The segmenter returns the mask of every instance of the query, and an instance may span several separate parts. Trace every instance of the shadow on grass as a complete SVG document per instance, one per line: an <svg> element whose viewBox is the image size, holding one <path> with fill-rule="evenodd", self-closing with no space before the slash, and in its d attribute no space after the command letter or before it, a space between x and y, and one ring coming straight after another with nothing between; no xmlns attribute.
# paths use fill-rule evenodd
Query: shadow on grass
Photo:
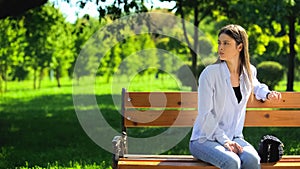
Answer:
<svg viewBox="0 0 300 169"><path fill-rule="evenodd" d="M73 99L71 94L61 94L59 95L53 95L41 96L29 99L12 99L6 98L6 100L0 103L0 134L0 168L14 168L20 166L37 166L44 167L57 163L61 166L70 166L74 161L83 165L101 164L104 160L109 167L112 154L102 149L92 141L82 129L76 115L73 104ZM109 118L110 122L115 128L119 127L120 121L117 110L109 109L104 106L101 110L105 118ZM104 104L112 104L111 99L111 95L97 95L96 98Z"/></svg>

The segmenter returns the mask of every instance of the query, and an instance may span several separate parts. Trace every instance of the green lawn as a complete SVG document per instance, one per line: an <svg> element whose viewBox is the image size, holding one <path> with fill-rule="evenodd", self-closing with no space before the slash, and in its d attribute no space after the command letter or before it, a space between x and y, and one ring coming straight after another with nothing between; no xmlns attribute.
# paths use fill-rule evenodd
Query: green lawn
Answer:
<svg viewBox="0 0 300 169"><path fill-rule="evenodd" d="M278 84L280 85L275 86L275 90L280 91L285 91L286 90L286 86L287 82L286 81L282 81ZM299 93L300 89L300 82L294 82L294 91L298 91Z"/></svg>
<svg viewBox="0 0 300 169"><path fill-rule="evenodd" d="M79 122L74 109L72 93L72 82L67 79L63 79L61 88L56 87L55 81L44 80L41 89L33 90L31 81L19 82L8 82L8 92L1 93L0 106L0 168L98 168L102 169L110 168L111 157L111 153L103 149L90 139L81 126ZM130 85L123 79L118 80L118 83L109 84L104 82L104 79L96 78L95 92L96 99L102 114L116 130L120 131L120 117L118 113L118 106L115 106L112 97L120 98L121 88L125 86L132 91L162 91L191 90L186 87L181 87L179 83L173 78L168 76L157 79L152 76L147 77L137 77L131 80ZM285 144L285 154L300 154L300 142L299 138L300 132L300 128L246 128L245 133L246 139L250 141L256 147L261 136L265 134L276 134ZM174 153L189 154L188 146L189 134L184 140L165 154L170 154ZM155 135L165 129L144 129L143 132L133 130L128 132L133 135L142 136L145 132L148 135ZM82 79L80 83L84 89L94 86L86 86L87 79ZM300 83L296 83L295 88L300 92ZM280 86L275 90L284 89L284 86Z"/></svg>

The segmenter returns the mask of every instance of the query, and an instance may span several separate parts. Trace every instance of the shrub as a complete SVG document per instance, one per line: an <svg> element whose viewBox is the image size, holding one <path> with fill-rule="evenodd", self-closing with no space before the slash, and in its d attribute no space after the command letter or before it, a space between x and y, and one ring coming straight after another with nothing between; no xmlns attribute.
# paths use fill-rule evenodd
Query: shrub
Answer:
<svg viewBox="0 0 300 169"><path fill-rule="evenodd" d="M190 66L184 65L180 67L176 74L177 77L180 81L182 85L182 86L186 86L191 87L195 89L197 88L197 80L194 76L192 70L192 68Z"/></svg>
<svg viewBox="0 0 300 169"><path fill-rule="evenodd" d="M284 71L282 66L280 63L273 61L264 61L257 65L257 78L263 83L264 83L269 86L270 90L273 90L276 85L281 81L284 75Z"/></svg>

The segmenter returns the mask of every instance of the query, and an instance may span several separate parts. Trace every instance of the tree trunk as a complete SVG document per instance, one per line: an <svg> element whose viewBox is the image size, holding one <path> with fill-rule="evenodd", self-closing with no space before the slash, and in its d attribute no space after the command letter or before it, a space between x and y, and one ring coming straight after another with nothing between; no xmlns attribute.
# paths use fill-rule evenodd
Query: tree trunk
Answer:
<svg viewBox="0 0 300 169"><path fill-rule="evenodd" d="M4 73L4 92L8 91L8 87L7 82L8 78L7 80L7 76L8 64L6 60L5 64Z"/></svg>
<svg viewBox="0 0 300 169"><path fill-rule="evenodd" d="M34 68L34 72L33 77L34 75L33 80L33 88L36 89L36 84L37 76L36 78L37 74L36 76L37 72L36 74L37 70L37 68Z"/></svg>
<svg viewBox="0 0 300 169"><path fill-rule="evenodd" d="M193 51L191 51L192 57L192 71L194 76L196 80L195 80L196 82L198 78L197 69L197 56L199 45L199 39L198 35L199 31L198 28L200 21L198 15L199 17L198 3L195 3L198 5L195 5L194 10L194 38L193 36L194 42ZM197 91L197 85L193 85L192 87L192 91Z"/></svg>
<svg viewBox="0 0 300 169"><path fill-rule="evenodd" d="M3 91L2 82L3 84L2 74L0 72L0 93L5 92Z"/></svg>
<svg viewBox="0 0 300 169"><path fill-rule="evenodd" d="M194 16L195 22L194 20L194 34L193 39L194 39L194 43L193 47L188 39L185 22L184 17L185 19L184 11L183 13L182 6L182 1L180 1L179 4L179 10L182 20L182 25L184 33L184 36L189 48L192 59L192 64L191 68L195 79L197 79L197 55L196 51L198 47L198 26L199 24L198 17L198 9L196 4L194 10L195 13ZM197 85L192 85L192 91L196 91L197 89ZM198 24L198 25L196 25L195 24Z"/></svg>
<svg viewBox="0 0 300 169"><path fill-rule="evenodd" d="M43 72L44 68L41 68L39 75L38 85L38 89L42 88L41 87L41 83L43 78Z"/></svg>
<svg viewBox="0 0 300 169"><path fill-rule="evenodd" d="M294 74L294 70L295 64L294 66L296 52L294 46L296 42L295 35L295 25L296 21L295 17L291 16L289 18L289 37L290 43L289 41L290 56L288 58L288 72L287 87L286 91L293 91Z"/></svg>
<svg viewBox="0 0 300 169"><path fill-rule="evenodd" d="M61 72L60 66L57 66L56 71L55 75L56 73L57 87L61 88L59 87L61 87L60 76L60 70Z"/></svg>

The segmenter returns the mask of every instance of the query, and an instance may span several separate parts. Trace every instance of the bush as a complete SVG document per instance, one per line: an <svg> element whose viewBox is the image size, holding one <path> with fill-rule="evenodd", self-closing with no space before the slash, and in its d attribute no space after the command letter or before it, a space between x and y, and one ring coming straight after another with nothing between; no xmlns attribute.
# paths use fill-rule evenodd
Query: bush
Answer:
<svg viewBox="0 0 300 169"><path fill-rule="evenodd" d="M176 74L177 77L180 81L183 87L184 86L192 87L192 89L196 89L197 87L197 80L194 76L192 70L192 68L190 66L184 65L180 67Z"/></svg>
<svg viewBox="0 0 300 169"><path fill-rule="evenodd" d="M269 86L270 90L273 90L276 85L281 81L284 75L284 71L282 66L280 63L273 61L264 61L257 65L257 78L263 83L264 83Z"/></svg>

